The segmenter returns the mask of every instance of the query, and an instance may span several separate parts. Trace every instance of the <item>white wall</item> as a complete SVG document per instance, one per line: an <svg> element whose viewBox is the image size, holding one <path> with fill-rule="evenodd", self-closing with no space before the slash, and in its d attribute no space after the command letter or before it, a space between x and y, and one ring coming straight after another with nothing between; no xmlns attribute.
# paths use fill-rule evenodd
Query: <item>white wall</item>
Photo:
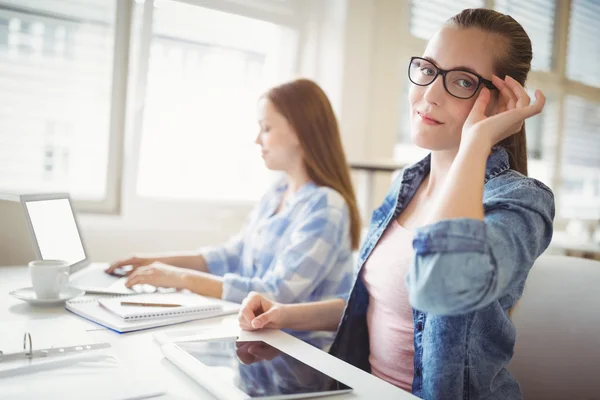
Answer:
<svg viewBox="0 0 600 400"><path fill-rule="evenodd" d="M402 39L398 22L407 21L408 2L393 0L306 0L303 11L308 17L301 36L301 51L300 74L316 80L329 95L338 115L345 149L350 160L392 158L398 124L403 60L398 48ZM123 199L120 216L80 215L80 222L91 258L98 261L113 260L133 253L191 249L221 242L240 229L253 204L209 204L198 202L141 201L134 196L137 157L130 147L126 151ZM383 198L391 176L381 176L377 181L373 203L377 204Z"/></svg>

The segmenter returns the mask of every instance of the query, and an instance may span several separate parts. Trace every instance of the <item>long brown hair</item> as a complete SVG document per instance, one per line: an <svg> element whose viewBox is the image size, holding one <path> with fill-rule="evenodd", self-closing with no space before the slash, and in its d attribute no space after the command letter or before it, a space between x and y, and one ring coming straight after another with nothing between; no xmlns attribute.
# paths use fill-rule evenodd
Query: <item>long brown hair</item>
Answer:
<svg viewBox="0 0 600 400"><path fill-rule="evenodd" d="M501 40L495 42L492 50L495 54L494 71L498 77L503 78L508 75L524 86L528 74L531 68L532 52L531 40L521 25L510 16L488 9L466 9L449 19L446 24L464 28L477 28L496 36ZM517 133L501 141L498 145L504 148L509 156L510 168L526 175L528 175L525 125L522 129Z"/></svg>
<svg viewBox="0 0 600 400"><path fill-rule="evenodd" d="M350 172L342 144L337 120L330 102L323 90L313 81L306 79L298 79L272 88L264 95L285 118L292 127L297 135L303 151L304 161L308 175L315 184L332 188L342 195L349 208L351 241L353 250L358 247L360 238L360 218L355 193L350 176Z"/></svg>

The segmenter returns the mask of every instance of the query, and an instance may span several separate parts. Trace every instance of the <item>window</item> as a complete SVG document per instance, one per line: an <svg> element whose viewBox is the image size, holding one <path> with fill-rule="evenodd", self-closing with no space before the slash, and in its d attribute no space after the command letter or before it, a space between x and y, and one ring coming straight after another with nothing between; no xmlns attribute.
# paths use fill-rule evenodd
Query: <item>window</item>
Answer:
<svg viewBox="0 0 600 400"><path fill-rule="evenodd" d="M567 75L569 79L581 82L590 86L600 87L600 75L598 72L598 66L600 63L600 25L598 22L600 19L600 3L596 0L571 0L571 6L567 61Z"/></svg>
<svg viewBox="0 0 600 400"><path fill-rule="evenodd" d="M528 160L528 170L529 176L537 179L551 187L553 186L553 170L555 163L555 157L557 144L558 130L556 114L559 112L558 103L553 96L547 94L546 104L542 113L526 120L526 129ZM528 91L531 99L535 99L533 91Z"/></svg>
<svg viewBox="0 0 600 400"><path fill-rule="evenodd" d="M523 26L532 42L533 52L532 69L548 71L552 66L552 55L555 16L555 0L530 0L525 2L514 0L495 0L495 9L502 13L510 15Z"/></svg>
<svg viewBox="0 0 600 400"><path fill-rule="evenodd" d="M0 0L0 191L22 192L67 191L77 200L102 201L107 197L107 183L109 148L116 8L116 0Z"/></svg>
<svg viewBox="0 0 600 400"><path fill-rule="evenodd" d="M446 20L463 10L467 8L478 8L484 6L484 0L455 0L450 2L445 0L412 0L411 5L410 28L410 33L414 36L421 39L429 40L436 30L440 28Z"/></svg>
<svg viewBox="0 0 600 400"><path fill-rule="evenodd" d="M562 162L565 164L582 167L600 168L600 104L591 102L575 96L567 96L565 104L564 116L565 120L565 136L563 140L562 155Z"/></svg>
<svg viewBox="0 0 600 400"><path fill-rule="evenodd" d="M600 103L594 103L575 96L567 96L565 103L564 117L565 121L565 132L562 145L560 205L560 212L562 216L581 218L600 218Z"/></svg>
<svg viewBox="0 0 600 400"><path fill-rule="evenodd" d="M264 193L269 177L254 141L258 131L256 116L257 99L272 84L288 78L291 72L290 63L294 55L293 37L287 29L273 23L173 1L161 1L155 4L148 66L147 85L141 137L137 192L141 197L219 200L256 200Z"/></svg>

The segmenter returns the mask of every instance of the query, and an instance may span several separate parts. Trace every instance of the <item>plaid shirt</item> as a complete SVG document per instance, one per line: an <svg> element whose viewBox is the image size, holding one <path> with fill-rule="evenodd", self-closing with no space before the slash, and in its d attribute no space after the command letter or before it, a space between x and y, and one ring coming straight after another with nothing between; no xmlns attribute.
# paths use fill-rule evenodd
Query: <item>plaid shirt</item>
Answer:
<svg viewBox="0 0 600 400"><path fill-rule="evenodd" d="M276 214L287 186L286 182L280 182L268 191L248 219L243 230L224 245L210 248L202 252L211 273L223 277L223 299L240 303L251 291L260 292L281 303L297 303L339 298L346 300L353 280L353 265L348 207L340 194L331 188L318 186L310 181L293 194L286 196L282 209ZM334 337L332 332L291 332L296 336L320 348L327 348Z"/></svg>

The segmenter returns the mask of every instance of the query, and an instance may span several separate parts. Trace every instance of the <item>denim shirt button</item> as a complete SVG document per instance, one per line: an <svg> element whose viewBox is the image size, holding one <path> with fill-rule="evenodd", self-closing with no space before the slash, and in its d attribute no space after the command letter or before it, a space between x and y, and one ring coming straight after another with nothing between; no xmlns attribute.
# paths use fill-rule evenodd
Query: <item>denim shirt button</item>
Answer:
<svg viewBox="0 0 600 400"><path fill-rule="evenodd" d="M416 326L417 332L421 332L423 329L423 323L424 322L421 321L417 322Z"/></svg>
<svg viewBox="0 0 600 400"><path fill-rule="evenodd" d="M422 376L422 372L420 367L417 367L415 371L416 376L420 378Z"/></svg>

